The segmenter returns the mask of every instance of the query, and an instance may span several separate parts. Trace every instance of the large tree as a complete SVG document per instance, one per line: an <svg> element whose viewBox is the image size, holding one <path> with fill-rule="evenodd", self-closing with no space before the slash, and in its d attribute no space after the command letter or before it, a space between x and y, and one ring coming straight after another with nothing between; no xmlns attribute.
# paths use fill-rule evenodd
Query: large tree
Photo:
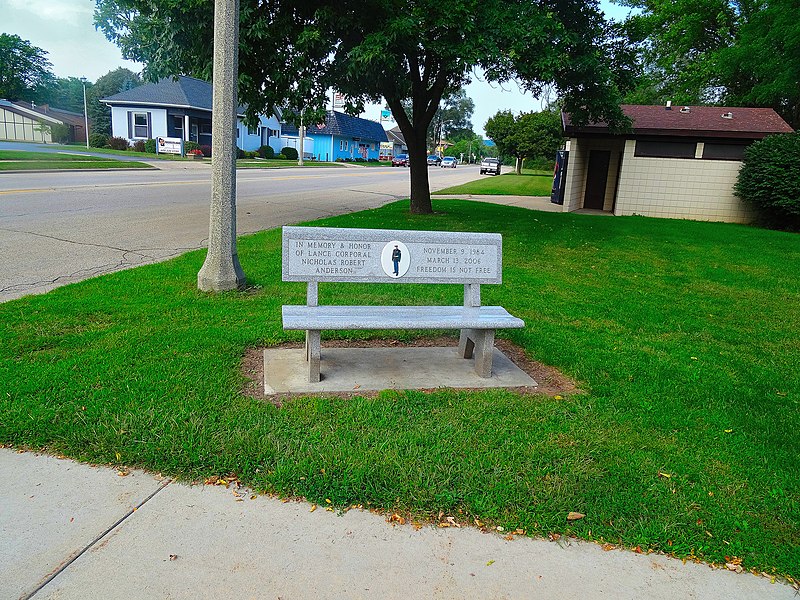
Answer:
<svg viewBox="0 0 800 600"><path fill-rule="evenodd" d="M11 100L41 101L42 94L46 93L54 78L51 70L52 65L47 58L48 53L16 35L1 33L0 38L0 98Z"/></svg>
<svg viewBox="0 0 800 600"><path fill-rule="evenodd" d="M547 110L540 112L521 113L516 119L510 111L501 111L487 121L485 128L487 135L494 141L502 155L516 157L516 174L521 174L523 159L538 159L553 160L556 152L563 142L560 112L556 110Z"/></svg>
<svg viewBox="0 0 800 600"><path fill-rule="evenodd" d="M84 83L81 79L74 77L66 78L55 78L39 100L42 102L46 102L54 107L83 114L84 108L83 88ZM86 86L88 95L92 85L91 82L86 81Z"/></svg>
<svg viewBox="0 0 800 600"><path fill-rule="evenodd" d="M251 116L279 105L310 111L324 107L329 87L346 94L351 109L358 110L368 101L386 101L409 146L411 169L411 211L418 213L432 212L426 163L427 131L444 95L459 89L469 80L472 69L478 66L492 82L514 78L533 93L540 93L545 85L553 84L577 123L591 118L620 123L618 80L628 74L612 67L619 40L611 39L596 0L522 0L514 3L507 0L321 0L313 3L305 0L240 0L239 100L247 105ZM189 73L208 78L211 67L211 47L208 42L213 20L213 0L97 0L96 23L122 50L123 56L146 63L148 77ZM407 115L402 104L411 100L411 115Z"/></svg>
<svg viewBox="0 0 800 600"><path fill-rule="evenodd" d="M793 127L800 127L800 22L800 5L796 0L623 0L623 4L638 9L623 23L629 38L637 46L644 71L628 100L637 103L662 103L669 99L678 104L717 104L774 107Z"/></svg>

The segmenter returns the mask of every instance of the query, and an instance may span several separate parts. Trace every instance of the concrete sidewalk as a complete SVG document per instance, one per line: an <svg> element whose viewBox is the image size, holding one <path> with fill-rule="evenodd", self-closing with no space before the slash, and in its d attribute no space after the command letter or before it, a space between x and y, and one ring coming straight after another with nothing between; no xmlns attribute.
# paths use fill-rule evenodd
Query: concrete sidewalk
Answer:
<svg viewBox="0 0 800 600"><path fill-rule="evenodd" d="M511 541L470 528L441 529L388 524L384 517L356 509L342 515L302 502L284 502L215 486L185 486L135 470L123 476L110 469L5 449L0 451L0 565L0 599L37 598L67 599L206 598L231 597L281 599L384 598L411 599L443 598L677 599L796 599L793 588L748 574L738 574L658 556L603 550L595 544L572 541L557 543L520 537Z"/></svg>

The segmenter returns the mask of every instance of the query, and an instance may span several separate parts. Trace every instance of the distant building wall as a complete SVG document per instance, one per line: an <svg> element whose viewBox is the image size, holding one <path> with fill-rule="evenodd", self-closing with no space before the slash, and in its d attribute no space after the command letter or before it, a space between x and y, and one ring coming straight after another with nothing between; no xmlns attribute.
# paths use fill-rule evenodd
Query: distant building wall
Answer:
<svg viewBox="0 0 800 600"><path fill-rule="evenodd" d="M646 216L732 222L749 222L755 216L751 208L734 195L733 190L742 162L737 160L715 160L635 157L635 140L627 140L615 212L619 216L637 214ZM695 156L701 157L703 153L703 143L699 142Z"/></svg>
<svg viewBox="0 0 800 600"><path fill-rule="evenodd" d="M0 106L0 139L12 141L20 141L41 142L48 143L52 141L49 128L40 121L21 115L6 109Z"/></svg>

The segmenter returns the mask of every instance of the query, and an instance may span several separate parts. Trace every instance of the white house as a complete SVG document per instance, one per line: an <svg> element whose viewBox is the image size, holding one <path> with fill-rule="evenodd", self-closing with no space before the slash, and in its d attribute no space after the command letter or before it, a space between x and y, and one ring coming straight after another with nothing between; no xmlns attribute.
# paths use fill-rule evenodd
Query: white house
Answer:
<svg viewBox="0 0 800 600"><path fill-rule="evenodd" d="M172 137L196 142L202 145L211 145L211 131L213 87L210 83L191 77L179 76L175 78L165 78L156 83L146 84L101 100L111 108L112 136L128 139L132 143L138 140L153 139L157 137ZM244 107L239 107L237 128L237 145L241 150L252 151L263 145L270 145L277 153L282 147L280 140L281 130L280 115L260 116L258 126L249 129L244 123Z"/></svg>

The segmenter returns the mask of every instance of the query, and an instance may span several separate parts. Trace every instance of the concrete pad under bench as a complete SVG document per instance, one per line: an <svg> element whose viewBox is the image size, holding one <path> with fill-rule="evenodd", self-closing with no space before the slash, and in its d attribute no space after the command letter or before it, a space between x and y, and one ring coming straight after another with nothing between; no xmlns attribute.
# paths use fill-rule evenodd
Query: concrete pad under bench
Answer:
<svg viewBox="0 0 800 600"><path fill-rule="evenodd" d="M309 383L305 349L264 349L265 393L304 393L372 391L388 389L426 389L436 387L466 388L531 387L539 385L496 348L493 353L492 377L488 378L481 377L475 372L473 361L460 358L456 347L407 347L371 348L323 348L323 358L325 366L324 375L320 382Z"/></svg>

